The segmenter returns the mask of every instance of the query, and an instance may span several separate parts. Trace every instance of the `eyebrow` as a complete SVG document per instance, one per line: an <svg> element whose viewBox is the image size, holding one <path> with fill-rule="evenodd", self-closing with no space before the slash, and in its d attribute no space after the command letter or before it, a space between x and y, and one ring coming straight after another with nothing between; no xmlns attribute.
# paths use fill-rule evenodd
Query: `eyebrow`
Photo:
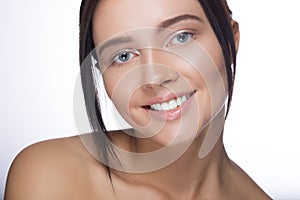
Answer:
<svg viewBox="0 0 300 200"><path fill-rule="evenodd" d="M167 28L173 25L182 21L189 20L195 20L200 22L203 23L203 20L199 17L195 15L189 14L182 14L184 15L180 15L170 19L168 19L162 22L158 25L158 28L162 29Z"/></svg>
<svg viewBox="0 0 300 200"><path fill-rule="evenodd" d="M101 54L104 49L109 47L112 46L119 44L132 42L133 41L132 37L127 36L125 37L118 37L110 39L102 45L99 49L99 51L98 52L100 56Z"/></svg>
<svg viewBox="0 0 300 200"><path fill-rule="evenodd" d="M168 19L162 22L157 26L158 28L158 32L162 31L162 30L171 26L182 21L189 20L195 20L200 22L203 23L203 20L199 17L195 15L189 14L182 14L184 15L180 15L173 18ZM127 37L117 37L109 40L102 45L98 51L99 55L107 48L112 46L124 43L128 43L133 41L133 38L129 36L125 36Z"/></svg>

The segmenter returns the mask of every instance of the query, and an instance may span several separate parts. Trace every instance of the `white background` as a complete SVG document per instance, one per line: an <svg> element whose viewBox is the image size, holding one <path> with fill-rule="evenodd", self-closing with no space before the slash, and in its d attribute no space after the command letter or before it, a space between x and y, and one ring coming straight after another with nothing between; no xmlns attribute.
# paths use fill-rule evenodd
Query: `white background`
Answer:
<svg viewBox="0 0 300 200"><path fill-rule="evenodd" d="M300 150L299 143L300 135L299 126L300 100L299 89L300 85L299 54L300 37L299 22L300 16L299 7L296 0L253 0L249 1L235 0L228 0L235 18L240 24L241 40L238 58L237 76L232 106L225 130L224 140L229 156L245 170L265 191L275 199L300 199L300 165L299 158ZM20 150L29 145L38 141L52 138L69 136L77 134L74 127L72 110L73 100L72 96L76 77L79 73L78 44L78 24L80 0L24 0L7 1L1 0L0 5L0 123L0 200L3 196L4 187L9 165Z"/></svg>

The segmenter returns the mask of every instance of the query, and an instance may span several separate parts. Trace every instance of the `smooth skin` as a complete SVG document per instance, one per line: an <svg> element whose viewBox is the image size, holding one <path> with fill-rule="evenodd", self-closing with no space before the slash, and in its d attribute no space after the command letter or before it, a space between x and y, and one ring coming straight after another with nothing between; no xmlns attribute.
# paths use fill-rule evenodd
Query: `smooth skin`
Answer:
<svg viewBox="0 0 300 200"><path fill-rule="evenodd" d="M16 157L9 171L5 194L5 200L61 200L92 199L149 200L159 200L174 199L178 200L201 199L214 200L219 199L238 200L257 199L262 200L270 198L250 177L227 156L221 136L210 153L203 159L198 158L199 149L205 136L205 131L194 140L190 147L180 158L170 165L162 169L153 172L138 174L133 174L112 170L112 180L115 191L113 189L104 166L89 153L82 144L79 136L45 141L30 146L25 149ZM204 24L198 27L202 34L199 40L207 41L206 48L210 51L215 62L221 59L219 55L220 49L210 27L202 9L198 2L193 0L170 0L102 0L97 6L94 17L94 39L97 44L118 33L136 28L149 27L154 27L161 22L180 14L191 14L202 17ZM138 151L134 148L139 147L139 151L147 151L165 138L151 138L154 140L138 140L117 131L112 133L112 140L118 145L127 150ZM145 113L133 102L129 112L134 113L133 118L139 119L144 117ZM237 50L239 41L238 23L232 20L232 26L234 33ZM134 95L156 95L153 91L162 90L158 86L151 90L143 89ZM175 25L174 29L191 24L191 21L184 21L179 24ZM115 86L113 79L106 88L109 94ZM191 81L196 90L200 88L199 83L192 78ZM113 69L115 76L106 73L107 77L118 79L116 69ZM197 94L197 99L202 99L201 95ZM153 13L146 16L145 13ZM221 72L225 70L220 68Z"/></svg>

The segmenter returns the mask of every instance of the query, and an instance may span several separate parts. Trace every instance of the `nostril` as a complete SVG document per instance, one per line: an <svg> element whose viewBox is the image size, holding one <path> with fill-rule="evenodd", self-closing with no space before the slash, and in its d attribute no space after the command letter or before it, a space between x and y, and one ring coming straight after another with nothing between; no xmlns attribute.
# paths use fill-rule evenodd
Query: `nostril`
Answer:
<svg viewBox="0 0 300 200"><path fill-rule="evenodd" d="M146 84L141 88L145 89L149 89L147 90L154 89L153 84Z"/></svg>

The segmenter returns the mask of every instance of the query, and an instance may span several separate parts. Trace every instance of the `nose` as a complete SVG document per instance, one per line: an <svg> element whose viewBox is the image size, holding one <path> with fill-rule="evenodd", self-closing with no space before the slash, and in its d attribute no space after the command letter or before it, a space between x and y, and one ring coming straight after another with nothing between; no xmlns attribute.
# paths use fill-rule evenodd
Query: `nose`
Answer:
<svg viewBox="0 0 300 200"><path fill-rule="evenodd" d="M150 49L146 49L148 50L143 50L142 55L143 68L142 69L141 83L142 83L144 89L153 89L156 87L161 86L165 86L169 84L171 84L177 81L179 76L175 69L177 69L172 65L177 64L172 60L172 56L168 55L169 53L162 51L164 50Z"/></svg>

